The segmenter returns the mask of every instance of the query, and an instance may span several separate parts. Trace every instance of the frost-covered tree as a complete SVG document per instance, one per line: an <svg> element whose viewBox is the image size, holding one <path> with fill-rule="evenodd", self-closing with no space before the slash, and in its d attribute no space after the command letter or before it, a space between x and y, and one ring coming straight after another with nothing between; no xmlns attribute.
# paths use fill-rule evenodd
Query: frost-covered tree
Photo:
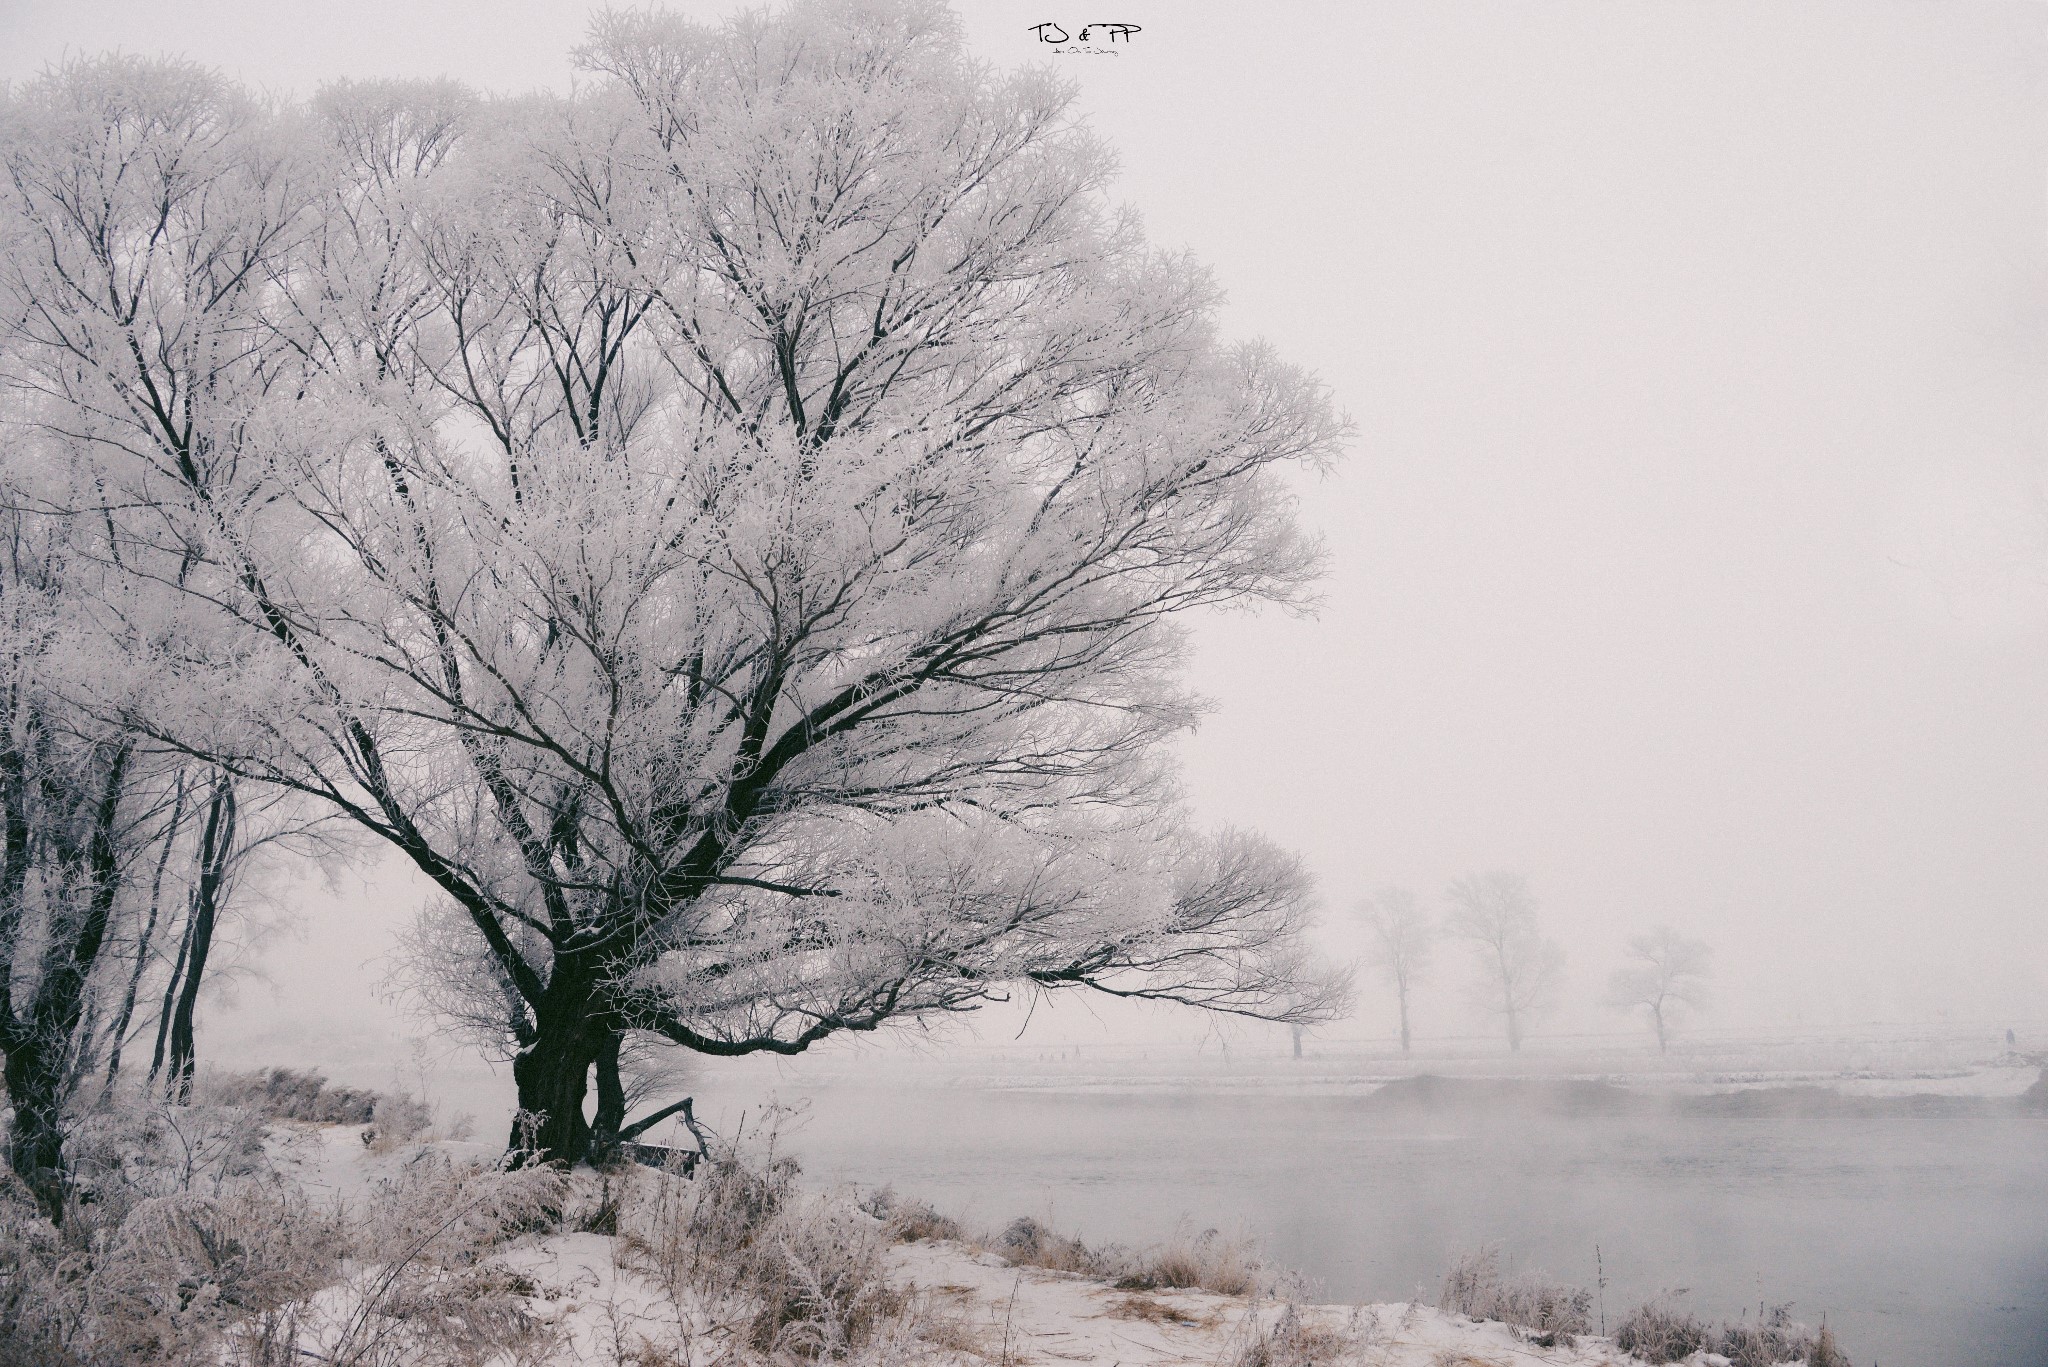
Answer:
<svg viewBox="0 0 2048 1367"><path fill-rule="evenodd" d="M64 1113L78 1073L73 1063L92 1035L93 985L137 854L147 845L166 766L134 733L73 707L65 684L77 669L72 615L96 568L79 564L63 522L0 513L0 785L0 1051L4 1051L6 1095L12 1112L7 1161L53 1220L62 1212Z"/></svg>
<svg viewBox="0 0 2048 1367"><path fill-rule="evenodd" d="M220 923L230 914L230 879L266 843L292 843L299 854L311 852L304 828L277 819L282 802L263 801L237 835L230 779L213 772L194 802L196 765L119 720L118 709L81 707L79 679L96 672L102 702L122 671L93 627L94 609L108 598L107 567L71 540L77 520L24 510L23 490L0 487L0 722L0 1052L4 1052L6 1099L12 1110L7 1161L54 1219L64 1207L64 1136L104 1060L103 1099L113 1089L123 1045L154 1029L160 1067L167 1062L170 1092L180 1100L189 1088L196 1054L194 1010ZM161 1012L137 1011L144 987L164 983ZM165 939L179 943L175 966L166 970Z"/></svg>
<svg viewBox="0 0 2048 1367"><path fill-rule="evenodd" d="M1625 963L1610 979L1607 996L1608 1004L1620 1010L1646 1012L1655 1033L1660 1052L1667 1052L1670 1033L1688 1012L1706 1005L1705 980L1709 973L1710 947L1702 941L1685 937L1665 926L1630 939Z"/></svg>
<svg viewBox="0 0 2048 1367"><path fill-rule="evenodd" d="M1413 986L1427 972L1438 932L1435 922L1421 906L1412 890L1391 886L1378 890L1360 902L1356 910L1369 935L1365 961L1382 975L1395 990L1398 1006L1400 1043L1404 1053L1411 1050L1410 996Z"/></svg>
<svg viewBox="0 0 2048 1367"><path fill-rule="evenodd" d="M263 245L285 216L257 137L277 131L204 75L182 66L116 59L79 63L0 103L0 507L10 559L0 574L11 647L5 664L12 719L7 876L0 883L0 939L16 1007L5 1034L16 1168L54 1205L60 1199L63 1108L104 1060L103 1096L112 1092L126 1047L154 1031L153 1079L164 1070L173 1096L188 1089L196 1059L196 1011L235 874L257 848L282 841L307 854L308 814L274 792L247 794L233 774L190 748L232 683L231 664L176 717L160 716L154 670L177 674L203 643L185 630L186 591L211 594L215 577L187 506L153 507L129 498L137 459L159 459L187 473L187 488L233 488L216 467L248 448L214 439L257 417L264 355L246 303L265 287Z"/></svg>
<svg viewBox="0 0 2048 1367"><path fill-rule="evenodd" d="M1494 871L1455 879L1445 892L1450 908L1445 921L1447 933L1465 940L1473 951L1481 977L1474 999L1503 1022L1510 1050L1520 1050L1528 1017L1549 1005L1562 964L1561 947L1541 935L1536 902L1523 875Z"/></svg>
<svg viewBox="0 0 2048 1367"><path fill-rule="evenodd" d="M629 1030L708 1054L797 1053L828 1037L1030 990L1078 987L1290 1022L1327 1019L1344 989L1306 950L1307 882L1297 862L1252 834L1196 832L1178 800L1165 746L1192 721L1177 616L1208 605L1299 602L1319 559L1295 527L1279 468L1328 462L1346 434L1319 383L1258 347L1218 340L1215 287L1190 261L1152 249L1105 197L1108 156L1070 117L1071 91L1044 72L997 77L970 63L944 9L896 1L804 4L711 27L638 12L600 20L575 97L482 102L446 86L340 86L292 117L272 117L194 71L121 61L80 64L16 92L10 114L10 263L45 404L88 441L105 557L128 568L132 600L101 617L150 688L127 712L154 737L252 779L315 795L398 848L440 889L460 931L434 934L440 987L510 1051L526 1137L557 1160L586 1153L591 1072Z"/></svg>

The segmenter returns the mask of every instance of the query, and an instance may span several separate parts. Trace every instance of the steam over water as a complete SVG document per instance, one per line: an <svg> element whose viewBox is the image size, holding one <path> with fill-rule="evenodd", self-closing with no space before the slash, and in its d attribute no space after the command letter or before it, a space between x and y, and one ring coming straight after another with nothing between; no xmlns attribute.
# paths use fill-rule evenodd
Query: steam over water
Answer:
<svg viewBox="0 0 2048 1367"><path fill-rule="evenodd" d="M1607 1324L1661 1288L1688 1288L1679 1303L1704 1316L1731 1317L1785 1300L1809 1323L1826 1317L1859 1367L2043 1367L2048 1364L2048 1121L2013 1117L1808 1119L1555 1113L1522 1107L1375 1107L1366 1097L1044 1086L1018 1088L821 1086L783 1089L781 1100L808 1102L800 1127L784 1126L783 1148L800 1156L813 1180L891 1185L984 1228L1026 1213L1086 1239L1146 1243L1169 1234L1177 1220L1254 1232L1278 1262L1309 1274L1331 1301L1434 1299L1442 1271L1455 1255L1497 1241L1509 1265L1594 1289L1604 1267ZM700 1089L700 1111L725 1130L763 1095L716 1084Z"/></svg>

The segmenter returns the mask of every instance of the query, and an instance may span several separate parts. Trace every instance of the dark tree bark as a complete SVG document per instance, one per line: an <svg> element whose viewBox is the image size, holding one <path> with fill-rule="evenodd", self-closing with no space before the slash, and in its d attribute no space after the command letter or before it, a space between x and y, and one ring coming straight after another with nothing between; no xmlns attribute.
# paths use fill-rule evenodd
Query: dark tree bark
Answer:
<svg viewBox="0 0 2048 1367"><path fill-rule="evenodd" d="M81 903L73 916L56 916L52 941L43 947L40 966L26 1011L16 1010L10 991L0 992L0 1047L6 1051L5 1079L15 1114L8 1147L9 1166L27 1184L45 1215L56 1223L62 1218L66 1181L62 1152L68 1057L83 1015L88 983L104 943L120 883L116 828L132 752L124 746L113 749L91 794L45 780L41 785L46 801L73 807L53 814L46 837L63 882L75 887ZM31 822L26 758L9 746L0 780L6 806L7 858L0 874L1 909L10 921L19 916L30 863ZM9 979L14 972L11 944L3 967Z"/></svg>
<svg viewBox="0 0 2048 1367"><path fill-rule="evenodd" d="M624 1034L614 1031L602 1046L595 1061L597 1093L597 1105L593 1120L590 1157L594 1163L609 1158L622 1138L627 1102L620 1070L620 1056Z"/></svg>
<svg viewBox="0 0 2048 1367"><path fill-rule="evenodd" d="M601 976L596 963L586 955L560 955L535 1010L533 1037L512 1060L518 1107L509 1144L515 1150L532 1153L549 1162L571 1165L590 1159L593 1129L583 1113L593 1069L609 1047L616 1050L618 1035L598 1001Z"/></svg>
<svg viewBox="0 0 2048 1367"><path fill-rule="evenodd" d="M43 1214L54 1223L61 1220L64 1193L61 1052L50 1048L49 1042L31 1033L28 1037L10 1041L6 1050L5 1077L8 1097L14 1112L8 1147L8 1164L29 1188Z"/></svg>
<svg viewBox="0 0 2048 1367"><path fill-rule="evenodd" d="M124 1047L138 997L140 983L146 971L160 912L163 878L183 820L186 780L181 772L177 782L173 807L154 868L145 922L138 936L135 957L115 1023L110 1033L110 1046L105 1076L99 1100L102 1106L109 1102L117 1084Z"/></svg>
<svg viewBox="0 0 2048 1367"><path fill-rule="evenodd" d="M183 983L177 997L169 1032L169 1073L166 1093L179 1104L189 1101L196 1064L194 1015L235 842L238 809L233 781L224 775L217 777L208 804L198 858L200 875L193 891L189 927L189 951Z"/></svg>
<svg viewBox="0 0 2048 1367"><path fill-rule="evenodd" d="M169 1031L175 1004L183 978L191 943L190 905L180 933L179 947L165 989L159 1012L148 1080L152 1088L162 1071L166 1056Z"/></svg>

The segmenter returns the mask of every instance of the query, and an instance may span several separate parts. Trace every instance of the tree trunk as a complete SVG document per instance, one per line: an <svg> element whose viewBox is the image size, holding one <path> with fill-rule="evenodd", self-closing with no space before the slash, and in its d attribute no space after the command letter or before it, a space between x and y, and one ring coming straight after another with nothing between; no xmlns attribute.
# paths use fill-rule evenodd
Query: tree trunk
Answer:
<svg viewBox="0 0 2048 1367"><path fill-rule="evenodd" d="M8 1164L29 1188L43 1214L55 1224L61 1220L65 1187L62 1154L62 1048L52 1048L52 1041L32 1034L7 1051L4 1073L8 1097L14 1112L8 1147Z"/></svg>
<svg viewBox="0 0 2048 1367"><path fill-rule="evenodd" d="M163 878L182 822L186 792L183 772L178 777L173 810L164 833L163 844L155 864L145 922L139 934L134 963L110 1037L110 1050L99 1102L103 1107L110 1102L118 1081L124 1047L138 998L140 984L146 970L160 911Z"/></svg>
<svg viewBox="0 0 2048 1367"><path fill-rule="evenodd" d="M194 1016L235 840L238 807L232 782L224 777L216 780L209 802L199 855L199 880L194 890L190 924L190 951L183 984L176 1001L169 1036L169 1074L166 1094L180 1105L189 1101L196 1065Z"/></svg>
<svg viewBox="0 0 2048 1367"><path fill-rule="evenodd" d="M1517 1012L1511 1003L1507 1006L1506 1015L1507 1036L1511 1052L1518 1052L1521 1046L1522 1038Z"/></svg>
<svg viewBox="0 0 2048 1367"><path fill-rule="evenodd" d="M520 1053L512 1063L519 1107L508 1144L512 1151L539 1161L572 1165L590 1158L592 1130L583 1113L591 1070L599 1054L603 1032L580 1029L541 1030L534 1044Z"/></svg>
<svg viewBox="0 0 2048 1367"><path fill-rule="evenodd" d="M91 975L102 948L121 880L115 834L130 752L123 748L114 751L91 814L89 834L76 857L88 891L83 914L63 943L45 949L45 966L25 1021L0 1020L8 1047L4 1075L15 1116L9 1139L9 1163L53 1223L61 1219L65 1187L62 1116L70 1048L81 1021Z"/></svg>
<svg viewBox="0 0 2048 1367"><path fill-rule="evenodd" d="M627 1103L620 1071L620 1055L623 1042L623 1033L612 1032L602 1046L595 1061L596 1073L597 1103L592 1125L591 1161L600 1162L610 1157L620 1141Z"/></svg>
<svg viewBox="0 0 2048 1367"><path fill-rule="evenodd" d="M1409 1017L1408 994L1404 984L1398 992L1401 1048L1404 1054L1411 1052L1411 1037Z"/></svg>
<svg viewBox="0 0 2048 1367"><path fill-rule="evenodd" d="M1303 1056L1303 1027L1296 1025L1290 1027L1292 1036L1293 1057L1300 1060Z"/></svg>
<svg viewBox="0 0 2048 1367"><path fill-rule="evenodd" d="M82 1019L72 1033L63 1068L63 1095L68 1097L80 1090L87 1076L98 1068L97 1049L100 1041L101 1019L101 1002L98 993L88 993Z"/></svg>
<svg viewBox="0 0 2048 1367"><path fill-rule="evenodd" d="M602 970L592 958L558 953L540 1006L534 1011L534 1038L512 1061L518 1107L510 1139L510 1150L528 1159L570 1165L589 1160L593 1130L583 1114L592 1068L619 1035L603 1017L597 999Z"/></svg>
<svg viewBox="0 0 2048 1367"><path fill-rule="evenodd" d="M1652 1005L1653 1018L1660 1054L1668 1053L1668 1046L1665 1020L1660 1005Z"/></svg>
<svg viewBox="0 0 2048 1367"><path fill-rule="evenodd" d="M190 907L180 934L179 948L168 979L159 1013L148 1080L152 1090L162 1070L166 1055L169 1029L182 981L191 941Z"/></svg>

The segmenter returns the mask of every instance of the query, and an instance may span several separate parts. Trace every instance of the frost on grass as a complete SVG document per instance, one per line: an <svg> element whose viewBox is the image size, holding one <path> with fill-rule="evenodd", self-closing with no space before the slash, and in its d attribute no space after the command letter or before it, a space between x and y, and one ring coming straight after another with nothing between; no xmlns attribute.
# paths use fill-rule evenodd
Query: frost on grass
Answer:
<svg viewBox="0 0 2048 1367"><path fill-rule="evenodd" d="M771 1139L767 1155L752 1163L735 1146L715 1150L696 1180L686 1182L671 1173L648 1173L619 1211L618 1224L625 1246L676 1302L704 1299L760 1354L814 1360L844 1357L882 1336L906 1305L889 1280L885 1237L875 1220L843 1196L806 1193L799 1187L796 1161L773 1155Z"/></svg>
<svg viewBox="0 0 2048 1367"><path fill-rule="evenodd" d="M1546 1282L1534 1277L1507 1278L1503 1275L1497 1250L1490 1247L1460 1258L1446 1274L1438 1307L1474 1319L1500 1321L1528 1331L1540 1345L1570 1344L1589 1331L1592 1294L1586 1290Z"/></svg>
<svg viewBox="0 0 2048 1367"><path fill-rule="evenodd" d="M246 1113L224 1108L187 1107L97 1114L77 1133L74 1184L61 1230L48 1224L19 1183L0 1184L0 1361L46 1364L219 1363L223 1343L240 1335L263 1336L291 1305L337 1276L346 1248L340 1213L318 1206L274 1169Z"/></svg>
<svg viewBox="0 0 2048 1367"><path fill-rule="evenodd" d="M348 1207L315 1203L276 1162L280 1137L249 1109L211 1106L108 1113L80 1129L77 1195L61 1229L43 1217L23 1184L0 1180L0 1364L45 1367L272 1367L316 1361L336 1367L528 1367L575 1360L648 1367L704 1361L693 1345L726 1362L914 1361L943 1351L943 1318L890 1282L885 1230L846 1195L802 1190L796 1163L767 1152L715 1151L697 1178L641 1168L598 1174L461 1159L429 1144L397 1156L349 1143L341 1151L381 1172Z"/></svg>
<svg viewBox="0 0 2048 1367"><path fill-rule="evenodd" d="M1639 1305L1622 1317L1614 1332L1614 1346L1635 1360L1656 1365L1684 1362L1699 1353L1717 1353L1736 1367L1777 1367L1788 1362L1816 1367L1851 1367L1825 1324L1817 1331L1792 1319L1790 1304L1760 1307L1758 1315L1716 1325L1676 1308L1666 1296ZM1591 1292L1529 1276L1505 1277L1497 1250L1490 1247L1459 1258L1446 1275L1438 1307L1477 1320L1499 1321L1521 1330L1538 1346L1570 1346L1590 1331Z"/></svg>
<svg viewBox="0 0 2048 1367"><path fill-rule="evenodd" d="M1256 1242L1246 1235L1225 1235L1212 1227L1195 1234L1183 1224L1163 1243L1135 1250L1116 1244L1091 1247L1075 1237L1057 1233L1031 1217L1021 1215L984 1244L1011 1265L1036 1267L1104 1279L1122 1291L1197 1290L1228 1296L1252 1295L1274 1290L1274 1274L1258 1253Z"/></svg>
<svg viewBox="0 0 2048 1367"><path fill-rule="evenodd" d="M860 1209L881 1222L888 1237L897 1242L913 1243L923 1241L959 1241L965 1238L965 1231L957 1220L940 1212L922 1200L898 1198L892 1187L885 1186L871 1191L861 1198Z"/></svg>

